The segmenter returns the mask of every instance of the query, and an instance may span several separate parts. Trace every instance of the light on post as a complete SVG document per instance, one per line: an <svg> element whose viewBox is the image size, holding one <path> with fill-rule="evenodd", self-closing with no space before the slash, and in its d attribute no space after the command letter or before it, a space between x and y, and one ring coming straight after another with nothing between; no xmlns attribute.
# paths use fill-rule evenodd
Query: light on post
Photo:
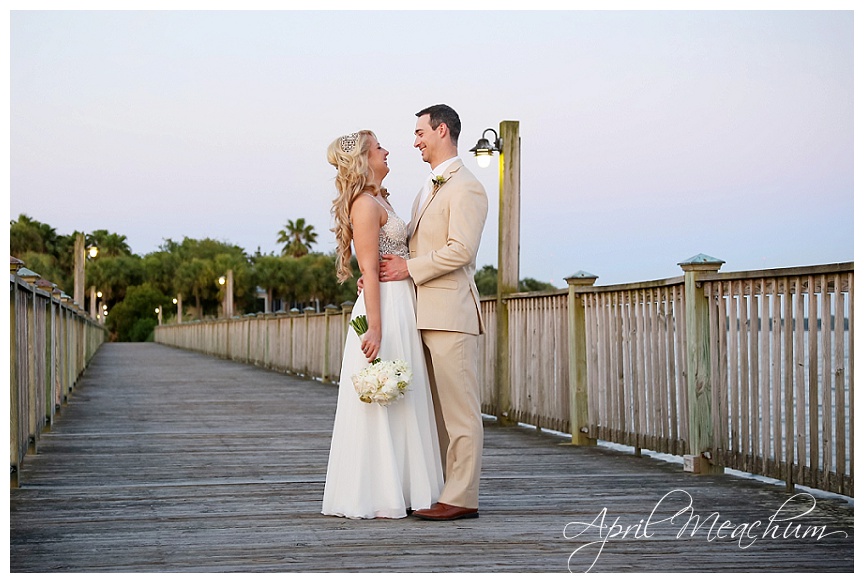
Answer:
<svg viewBox="0 0 864 583"><path fill-rule="evenodd" d="M496 395L495 409L499 424L508 425L515 423L509 418L512 410L509 343L508 308L505 297L519 290L519 250L521 141L518 121L502 121L499 126L500 134L490 127L486 129L475 147L470 149L482 169L488 167L495 151L499 153L498 271L496 301L496 322L497 326L495 379ZM486 137L487 132L494 133L494 141L490 142Z"/></svg>
<svg viewBox="0 0 864 583"><path fill-rule="evenodd" d="M474 154L478 164L481 168L486 168L490 165L494 152L501 152L501 141L496 131L491 128L487 128L483 133L481 137L478 141L475 147L469 150ZM494 140L491 144L486 137L486 133L491 131L495 135Z"/></svg>
<svg viewBox="0 0 864 583"><path fill-rule="evenodd" d="M182 294L178 292L177 296L172 299L173 304L176 306L176 311L177 313L176 320L177 324L182 323L183 308L182 303Z"/></svg>
<svg viewBox="0 0 864 583"><path fill-rule="evenodd" d="M229 269L225 275L219 277L219 285L225 287L223 294L223 315L227 318L231 318L233 315L233 290L234 286L233 275L233 270Z"/></svg>
<svg viewBox="0 0 864 583"><path fill-rule="evenodd" d="M73 279L73 301L83 310L85 306L85 262L89 259L95 258L98 253L98 248L94 245L86 246L84 233L76 233L73 249L73 266L74 270Z"/></svg>

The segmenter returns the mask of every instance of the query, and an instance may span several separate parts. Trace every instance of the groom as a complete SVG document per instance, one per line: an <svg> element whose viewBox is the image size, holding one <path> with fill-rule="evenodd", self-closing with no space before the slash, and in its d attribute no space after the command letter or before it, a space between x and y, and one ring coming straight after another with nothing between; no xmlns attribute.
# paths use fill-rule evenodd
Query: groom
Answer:
<svg viewBox="0 0 864 583"><path fill-rule="evenodd" d="M411 221L408 227L410 259L406 260L394 255L383 255L380 269L380 281L391 281L412 278L417 290L417 320L425 350L445 474L445 485L438 502L429 509L417 510L412 515L427 520L451 520L477 517L483 436L478 373L479 361L479 336L483 331L479 305L479 294L474 281L476 257L487 213L488 203L484 188L458 158L457 145L461 124L458 114L447 105L434 105L417 113L414 145L433 170L414 202Z"/></svg>

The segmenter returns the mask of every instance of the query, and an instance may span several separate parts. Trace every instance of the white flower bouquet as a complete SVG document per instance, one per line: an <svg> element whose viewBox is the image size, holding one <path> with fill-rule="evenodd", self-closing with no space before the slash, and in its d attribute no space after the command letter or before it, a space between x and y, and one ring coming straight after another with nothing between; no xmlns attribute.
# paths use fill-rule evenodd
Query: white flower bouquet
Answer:
<svg viewBox="0 0 864 583"><path fill-rule="evenodd" d="M375 403L384 406L402 398L412 379L412 373L406 361L400 360L383 361L377 357L372 363L350 377L361 401L368 403ZM350 324L357 334L361 337L368 329L368 323L365 315L361 315L352 320Z"/></svg>

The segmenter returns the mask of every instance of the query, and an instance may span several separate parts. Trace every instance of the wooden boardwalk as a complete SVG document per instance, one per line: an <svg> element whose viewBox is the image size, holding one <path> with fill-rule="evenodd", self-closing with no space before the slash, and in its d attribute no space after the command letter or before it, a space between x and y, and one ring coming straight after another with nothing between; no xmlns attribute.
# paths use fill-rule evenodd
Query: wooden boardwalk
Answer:
<svg viewBox="0 0 864 583"><path fill-rule="evenodd" d="M845 500L800 495L791 500L784 488L734 476L696 476L682 472L680 465L602 448L575 448L561 444L565 439L529 429L487 426L480 519L440 523L417 520L350 520L321 516L320 507L336 393L331 385L152 344L107 344L100 350L54 427L40 439L38 453L25 459L19 488L10 490L10 572L27 572L545 572L590 571L595 572L853 572L853 505ZM694 519L682 533L688 518L698 515L704 523L694 534ZM661 523L686 507L692 499L692 510Z"/></svg>

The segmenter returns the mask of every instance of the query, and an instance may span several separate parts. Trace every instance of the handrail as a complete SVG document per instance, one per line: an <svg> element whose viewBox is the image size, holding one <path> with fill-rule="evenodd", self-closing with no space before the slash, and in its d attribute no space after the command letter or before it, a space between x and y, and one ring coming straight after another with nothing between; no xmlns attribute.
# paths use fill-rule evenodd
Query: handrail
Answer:
<svg viewBox="0 0 864 583"><path fill-rule="evenodd" d="M481 338L481 401L484 412L518 422L569 433L575 445L591 445L600 439L682 456L688 471L713 474L729 467L852 496L854 447L853 382L853 262L719 274L720 261L700 256L681 264L684 276L595 287L596 276L585 274L568 279L568 290L508 294L503 298L508 310L506 335L499 334L495 299L481 299L481 315L487 332ZM156 341L337 383L351 303L341 309L330 306L325 313L271 314L158 326ZM495 371L496 344L503 336L509 349L511 385L503 412ZM804 324L841 312L843 325L825 328Z"/></svg>
<svg viewBox="0 0 864 583"><path fill-rule="evenodd" d="M27 455L36 452L40 435L52 424L97 350L106 340L107 332L101 324L95 321L58 288L35 273L26 269L22 261L13 259L10 263L10 461L11 486L18 487L20 468Z"/></svg>

